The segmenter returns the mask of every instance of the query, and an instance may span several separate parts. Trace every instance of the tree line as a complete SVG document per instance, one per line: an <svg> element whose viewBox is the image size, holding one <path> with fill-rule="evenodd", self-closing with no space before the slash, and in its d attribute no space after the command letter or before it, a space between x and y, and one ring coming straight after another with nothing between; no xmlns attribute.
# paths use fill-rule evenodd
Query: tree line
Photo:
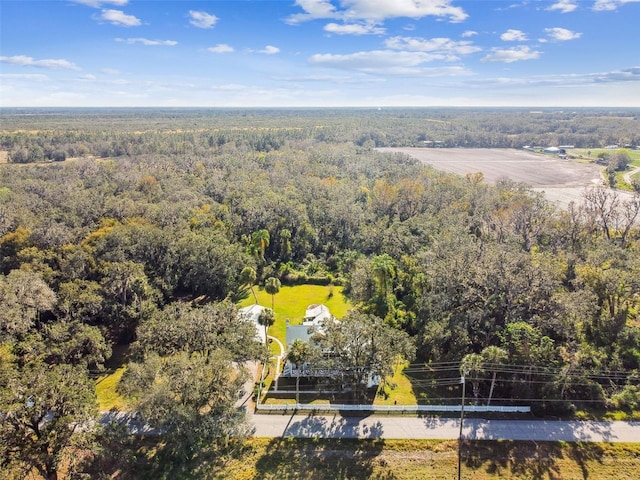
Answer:
<svg viewBox="0 0 640 480"><path fill-rule="evenodd" d="M548 146L571 145L581 148L602 148L609 145L636 147L640 145L637 123L639 115L637 109L577 109L570 112L555 109L527 110L510 108L494 109L448 109L444 108L386 109L269 109L250 111L235 109L208 109L172 110L154 109L101 111L92 109L72 109L36 110L6 109L2 112L4 128L0 134L0 147L8 152L9 160L14 163L30 163L90 156L105 158L148 154L155 155L201 155L239 148L262 152L281 149L287 141L352 142L363 148L437 145L443 147L488 148L520 148L524 146Z"/></svg>

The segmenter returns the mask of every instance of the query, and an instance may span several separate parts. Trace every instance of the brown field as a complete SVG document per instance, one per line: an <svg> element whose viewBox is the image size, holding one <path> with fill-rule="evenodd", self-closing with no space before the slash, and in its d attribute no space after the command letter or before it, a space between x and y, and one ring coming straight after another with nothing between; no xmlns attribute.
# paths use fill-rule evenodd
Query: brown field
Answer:
<svg viewBox="0 0 640 480"><path fill-rule="evenodd" d="M548 199L563 207L571 201L580 202L585 187L603 183L602 166L570 160L564 160L553 156L512 149L414 148L382 148L378 150L404 153L436 169L461 175L469 173L482 172L486 181L491 184L502 178L506 178L527 184L537 191L544 191Z"/></svg>

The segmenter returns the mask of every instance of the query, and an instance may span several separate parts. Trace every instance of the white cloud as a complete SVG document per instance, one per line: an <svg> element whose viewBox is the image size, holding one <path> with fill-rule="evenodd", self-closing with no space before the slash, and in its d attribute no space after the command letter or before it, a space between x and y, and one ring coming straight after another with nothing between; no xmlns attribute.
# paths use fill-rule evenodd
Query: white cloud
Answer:
<svg viewBox="0 0 640 480"><path fill-rule="evenodd" d="M247 88L247 86L246 85L238 84L219 84L217 85L212 85L210 88L213 90L222 91L226 92L241 91Z"/></svg>
<svg viewBox="0 0 640 480"><path fill-rule="evenodd" d="M229 53L234 52L234 48L227 44L217 44L216 46L206 49L210 52L215 53Z"/></svg>
<svg viewBox="0 0 640 480"><path fill-rule="evenodd" d="M42 74L0 74L0 79L13 80L20 80L40 82L49 81L49 76Z"/></svg>
<svg viewBox="0 0 640 480"><path fill-rule="evenodd" d="M614 82L629 81L640 82L640 66L636 66L628 69L617 71L593 74L592 77L595 83Z"/></svg>
<svg viewBox="0 0 640 480"><path fill-rule="evenodd" d="M267 45L264 49L256 51L256 53L258 53L270 55L276 54L280 52L280 48L271 45Z"/></svg>
<svg viewBox="0 0 640 480"><path fill-rule="evenodd" d="M374 51L363 51L350 54L315 54L308 59L310 63L316 65L347 70L352 70L375 75L436 76L442 76L465 75L470 73L465 68L456 66L450 67L426 68L420 66L425 63L436 60L447 60L445 55L422 52L416 52L385 50L376 50Z"/></svg>
<svg viewBox="0 0 640 480"><path fill-rule="evenodd" d="M549 35L550 38L556 41L566 41L580 38L582 35L582 33L574 32L570 30L558 27L552 28L545 28L545 32Z"/></svg>
<svg viewBox="0 0 640 480"><path fill-rule="evenodd" d="M341 19L349 21L365 20L377 22L382 22L386 19L404 17L417 19L428 16L447 18L452 22L463 22L468 16L461 7L451 6L451 0L379 0L375 1L367 0L339 0L341 11L328 0L296 0L296 5L302 8L305 13L291 15L287 20L288 23L299 23L316 19Z"/></svg>
<svg viewBox="0 0 640 480"><path fill-rule="evenodd" d="M134 44L139 43L146 46L174 46L178 44L178 41L168 40L151 40L144 38L129 38L125 39L121 38L116 38L115 41L118 42L130 44Z"/></svg>
<svg viewBox="0 0 640 480"><path fill-rule="evenodd" d="M361 85L364 83L377 84L384 83L386 79L380 78L375 78L362 74L358 74L354 75L345 76L329 75L316 75L294 76L284 76L272 77L274 80L287 82L304 83L310 82L329 83L342 85L349 84Z"/></svg>
<svg viewBox="0 0 640 480"><path fill-rule="evenodd" d="M117 75L121 73L119 70L111 68L104 68L100 70L103 73L109 75Z"/></svg>
<svg viewBox="0 0 640 480"><path fill-rule="evenodd" d="M595 11L611 11L616 10L623 5L627 3L631 3L640 2L640 0L596 0L592 8Z"/></svg>
<svg viewBox="0 0 640 480"><path fill-rule="evenodd" d="M556 3L555 3L546 9L547 10L552 11L556 10L562 13L569 13L575 11L578 7L576 0L560 0Z"/></svg>
<svg viewBox="0 0 640 480"><path fill-rule="evenodd" d="M536 59L540 57L540 52L536 51L532 51L528 46L520 46L508 49L493 48L488 55L481 59L482 62L497 62L510 63L518 61Z"/></svg>
<svg viewBox="0 0 640 480"><path fill-rule="evenodd" d="M128 4L128 0L70 0L74 3L82 4L90 7L99 8L106 4L118 6L124 6Z"/></svg>
<svg viewBox="0 0 640 480"><path fill-rule="evenodd" d="M294 14L288 17L286 21L289 23L295 24L316 19L326 19L339 18L340 16L329 0L296 0L295 4L303 9L305 13Z"/></svg>
<svg viewBox="0 0 640 480"><path fill-rule="evenodd" d="M141 21L134 16L125 14L123 11L117 10L108 9L106 10L102 10L101 14L99 18L115 25L126 26L126 27L139 26L141 25Z"/></svg>
<svg viewBox="0 0 640 480"><path fill-rule="evenodd" d="M500 36L501 40L506 41L526 41L527 37L525 33L519 30L511 29L509 29Z"/></svg>
<svg viewBox="0 0 640 480"><path fill-rule="evenodd" d="M464 38L469 38L478 34L478 32L472 30L468 30L464 32L463 32L461 36Z"/></svg>
<svg viewBox="0 0 640 480"><path fill-rule="evenodd" d="M0 62L5 63L22 66L30 66L42 68L53 69L81 70L78 66L64 59L50 59L36 60L31 57L20 55L10 57L4 56L0 56Z"/></svg>
<svg viewBox="0 0 640 480"><path fill-rule="evenodd" d="M98 78L94 75L90 74L86 74L79 77L80 80L90 81L94 81Z"/></svg>
<svg viewBox="0 0 640 480"><path fill-rule="evenodd" d="M214 27L218 20L220 20L216 16L203 11L198 11L190 10L189 13L190 20L190 24L196 27L206 29Z"/></svg>
<svg viewBox="0 0 640 480"><path fill-rule="evenodd" d="M485 87L489 87L497 85L506 86L520 86L537 88L545 86L568 87L572 87L605 83L617 83L636 82L640 81L640 66L627 69L606 72L575 74L543 75L537 75L520 78L516 77L505 77L474 79L467 82L470 85Z"/></svg>
<svg viewBox="0 0 640 480"><path fill-rule="evenodd" d="M448 38L438 38L426 39L418 37L400 37L398 36L389 38L385 41L385 45L390 49L429 52L437 52L458 55L466 55L478 52L482 50L480 47L476 46L470 41L455 41Z"/></svg>
<svg viewBox="0 0 640 480"><path fill-rule="evenodd" d="M366 35L371 34L380 35L386 32L385 28L378 27L373 24L342 24L330 23L324 26L324 30L331 33L342 35Z"/></svg>

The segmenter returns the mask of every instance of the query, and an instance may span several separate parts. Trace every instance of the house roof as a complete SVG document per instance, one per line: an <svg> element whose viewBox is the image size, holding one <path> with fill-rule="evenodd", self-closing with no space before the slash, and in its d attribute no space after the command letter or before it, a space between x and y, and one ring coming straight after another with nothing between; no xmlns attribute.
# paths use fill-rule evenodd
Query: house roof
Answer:
<svg viewBox="0 0 640 480"><path fill-rule="evenodd" d="M246 319L250 321L255 324L256 330L256 338L262 343L266 343L265 331L264 326L260 325L258 320L261 313L267 308L257 304L255 304L250 306L241 308L238 311L238 315L242 318Z"/></svg>
<svg viewBox="0 0 640 480"><path fill-rule="evenodd" d="M314 333L322 333L323 331L322 326L324 321L333 319L333 318L328 308L322 304L312 304L307 307L302 325L291 325L287 324L286 329L286 343L288 347L294 340L299 339L309 343L311 337L311 329L313 329Z"/></svg>
<svg viewBox="0 0 640 480"><path fill-rule="evenodd" d="M287 325L286 332L286 342L287 346L291 345L295 340L301 340L305 342L309 342L311 337L312 326L300 325Z"/></svg>
<svg viewBox="0 0 640 480"><path fill-rule="evenodd" d="M324 320L331 318L331 314L329 310L325 305L321 304L313 304L308 306L306 310L303 324L306 325L308 324L317 326Z"/></svg>

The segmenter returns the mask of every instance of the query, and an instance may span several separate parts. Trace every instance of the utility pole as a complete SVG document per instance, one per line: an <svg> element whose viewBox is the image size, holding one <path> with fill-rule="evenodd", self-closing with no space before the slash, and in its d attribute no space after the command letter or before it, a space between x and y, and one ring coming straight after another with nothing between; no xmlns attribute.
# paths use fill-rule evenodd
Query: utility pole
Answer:
<svg viewBox="0 0 640 480"><path fill-rule="evenodd" d="M466 385L465 378L464 373L459 380L462 385L461 406L460 426L458 444L458 480L461 480L461 454L463 434L464 407L465 401L465 389Z"/></svg>

